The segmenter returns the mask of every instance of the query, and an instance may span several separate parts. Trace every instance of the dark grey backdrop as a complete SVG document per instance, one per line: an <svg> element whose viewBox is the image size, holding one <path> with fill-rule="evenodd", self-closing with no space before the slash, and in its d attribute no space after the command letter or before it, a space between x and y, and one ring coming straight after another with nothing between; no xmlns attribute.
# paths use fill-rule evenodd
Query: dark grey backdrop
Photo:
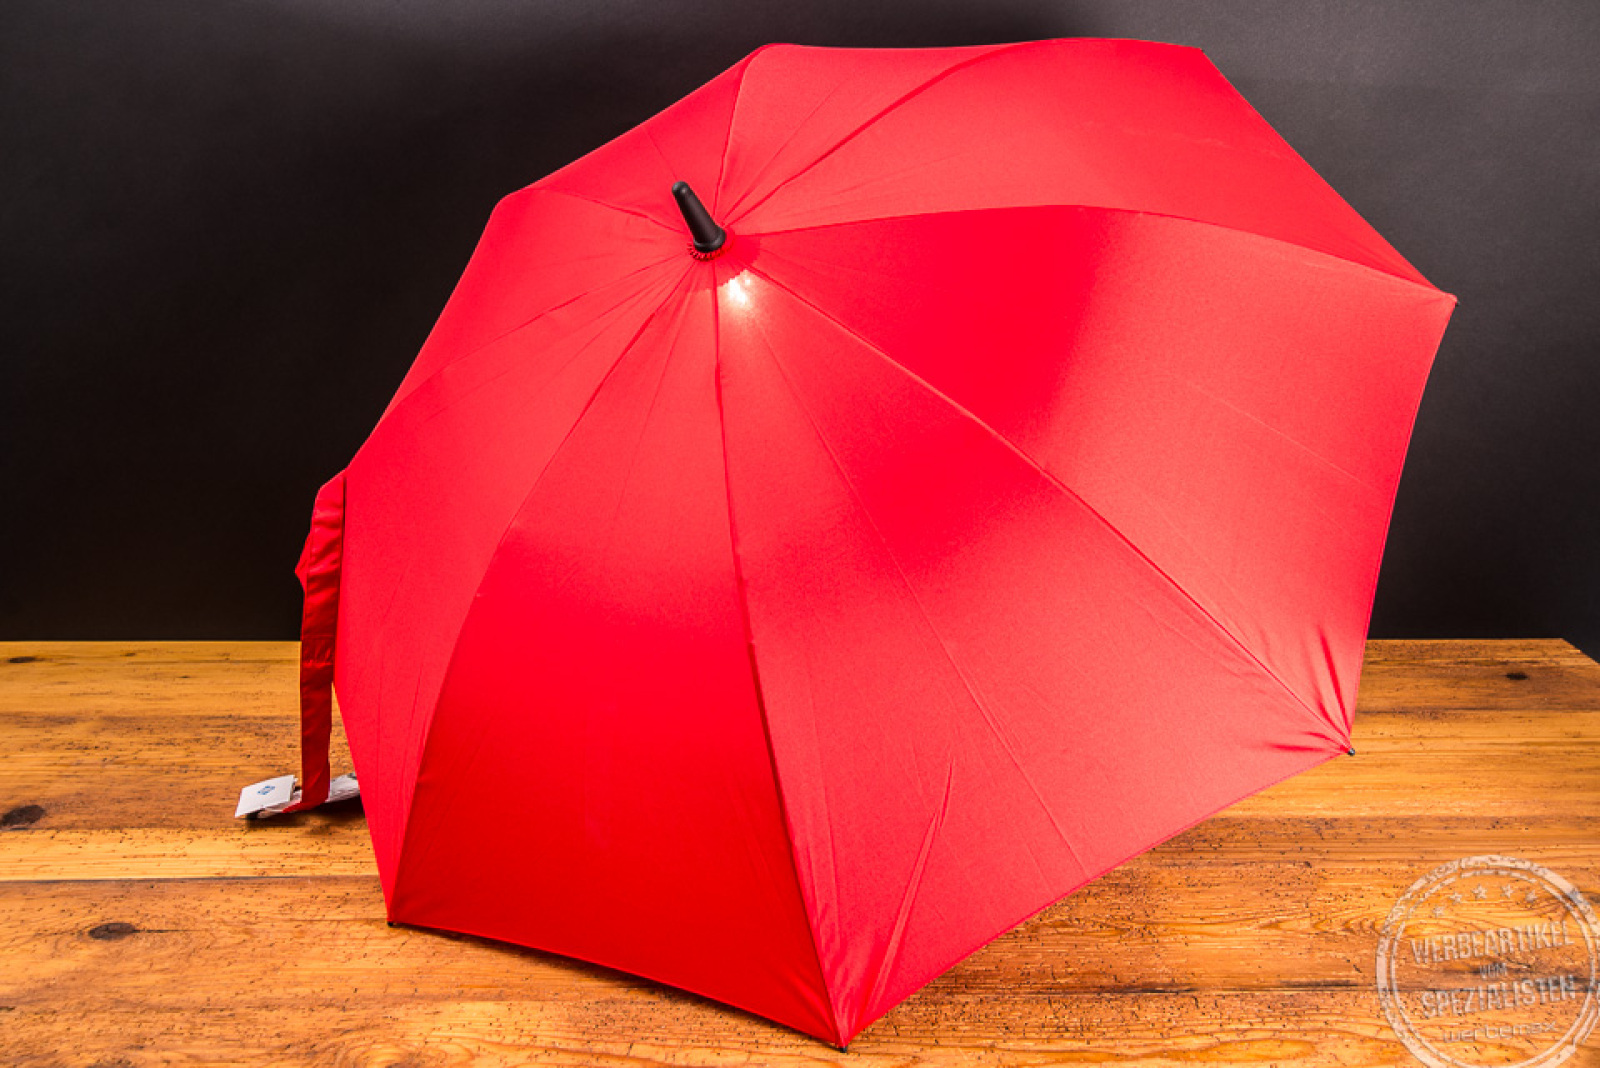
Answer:
<svg viewBox="0 0 1600 1068"><path fill-rule="evenodd" d="M299 593L292 573L313 492L363 440L433 322L496 200L640 121L764 42L891 46L953 45L1079 35L1144 37L1199 46L1314 167L1435 283L1461 298L1424 400L1396 510L1374 615L1374 636L1564 636L1600 652L1600 55L1600 3L1573 3L953 0L945 3L595 0L6 0L0 11L0 505L0 638L290 638L296 633Z"/></svg>

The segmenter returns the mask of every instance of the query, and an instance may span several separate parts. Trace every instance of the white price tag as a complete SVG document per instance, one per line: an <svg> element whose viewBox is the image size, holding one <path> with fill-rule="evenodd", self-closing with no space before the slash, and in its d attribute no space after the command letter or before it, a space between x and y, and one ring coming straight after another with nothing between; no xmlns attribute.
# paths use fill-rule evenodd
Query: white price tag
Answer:
<svg viewBox="0 0 1600 1068"><path fill-rule="evenodd" d="M243 788L235 814L236 818L254 817L259 818L279 815L285 807L300 801L301 791L295 784L296 776L290 774L262 781ZM342 801L358 796L360 792L356 774L350 771L331 780L325 804Z"/></svg>
<svg viewBox="0 0 1600 1068"><path fill-rule="evenodd" d="M242 818L271 807L280 808L290 803L294 791L295 775L289 774L258 782L245 787L241 791L238 806L235 813L235 818Z"/></svg>

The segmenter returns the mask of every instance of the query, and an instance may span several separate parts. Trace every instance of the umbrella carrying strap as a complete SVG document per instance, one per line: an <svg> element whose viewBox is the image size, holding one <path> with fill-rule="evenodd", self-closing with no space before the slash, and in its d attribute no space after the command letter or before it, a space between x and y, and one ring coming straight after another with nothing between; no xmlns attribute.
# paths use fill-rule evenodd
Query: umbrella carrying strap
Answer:
<svg viewBox="0 0 1600 1068"><path fill-rule="evenodd" d="M319 490L313 508L309 533L295 571L304 591L300 652L301 757L302 761L300 798L282 811L293 812L314 807L328 800L330 784L329 750L333 712L332 701L345 501L345 474L343 470Z"/></svg>

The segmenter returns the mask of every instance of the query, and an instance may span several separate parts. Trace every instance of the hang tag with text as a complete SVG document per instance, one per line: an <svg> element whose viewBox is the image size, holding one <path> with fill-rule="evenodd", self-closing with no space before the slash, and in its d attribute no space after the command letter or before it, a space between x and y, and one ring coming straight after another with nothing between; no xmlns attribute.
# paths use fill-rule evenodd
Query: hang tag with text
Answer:
<svg viewBox="0 0 1600 1068"><path fill-rule="evenodd" d="M243 788L235 814L235 818L264 818L281 814L284 809L300 800L301 791L295 784L296 776L290 774L262 781ZM328 796L324 804L342 801L359 796L360 788L354 771L335 777L330 783Z"/></svg>
<svg viewBox="0 0 1600 1068"><path fill-rule="evenodd" d="M241 791L235 817L243 818L272 807L281 808L291 803L294 792L295 776L291 774L272 778L246 786Z"/></svg>

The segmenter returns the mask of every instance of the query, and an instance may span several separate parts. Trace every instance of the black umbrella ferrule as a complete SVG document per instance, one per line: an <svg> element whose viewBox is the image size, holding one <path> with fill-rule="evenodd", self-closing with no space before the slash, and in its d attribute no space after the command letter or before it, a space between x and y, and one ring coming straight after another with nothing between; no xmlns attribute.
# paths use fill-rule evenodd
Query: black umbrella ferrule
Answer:
<svg viewBox="0 0 1600 1068"><path fill-rule="evenodd" d="M695 252L703 255L713 253L722 248L727 238L726 231L714 222L702 203L687 182L679 181L672 186L671 191L691 233Z"/></svg>

